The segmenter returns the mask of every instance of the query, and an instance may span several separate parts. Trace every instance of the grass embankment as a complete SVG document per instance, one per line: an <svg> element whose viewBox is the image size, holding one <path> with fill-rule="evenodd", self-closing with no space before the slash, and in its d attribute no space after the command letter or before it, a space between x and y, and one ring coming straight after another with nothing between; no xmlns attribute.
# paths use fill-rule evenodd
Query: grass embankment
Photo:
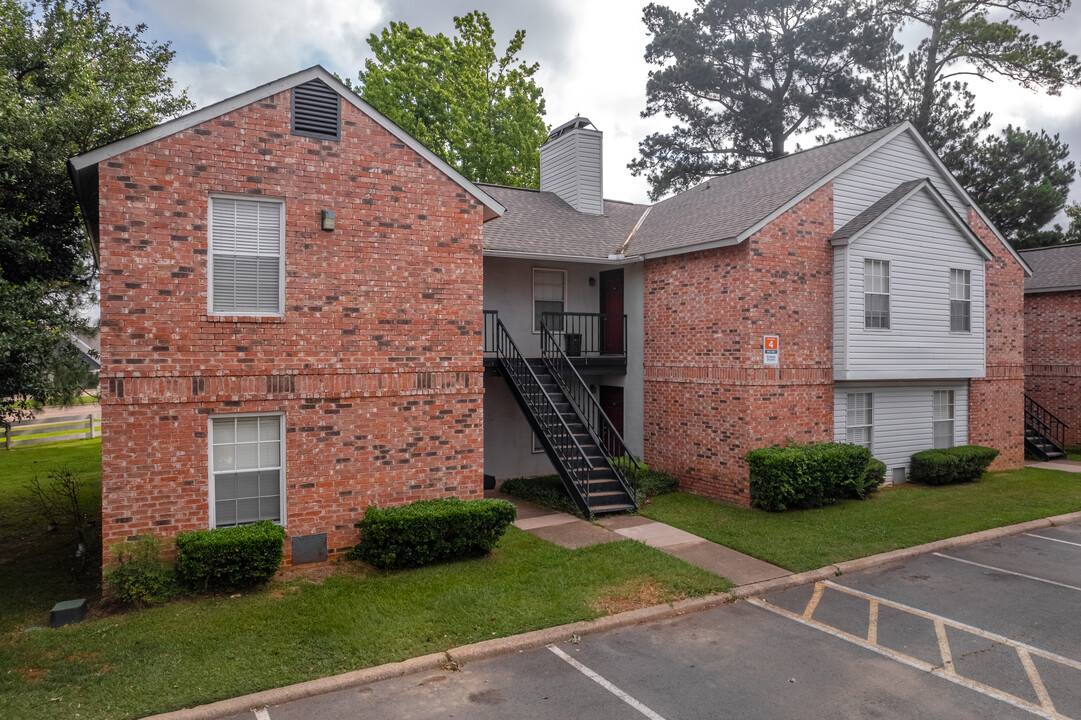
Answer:
<svg viewBox="0 0 1081 720"><path fill-rule="evenodd" d="M71 583L63 543L54 543L38 522L28 520L21 499L21 477L50 464L68 464L100 478L100 443L85 442L17 450L0 456L0 558L16 558L0 568L0 696L0 717L33 720L37 718L128 718L175 709L452 648L467 643L595 617L626 609L728 589L728 582L637 542L627 541L573 550L564 549L511 527L490 557L387 574L353 562L322 569L305 579L298 576L242 596L187 599L143 611L107 615L95 608L89 621L64 628L25 631L29 625L47 626L47 613L54 601L87 595L94 599L95 571L80 583Z"/></svg>
<svg viewBox="0 0 1081 720"><path fill-rule="evenodd" d="M985 474L980 482L940 487L908 485L883 490L868 500L847 500L825 508L777 513L731 506L683 492L657 497L640 511L644 515L795 572L804 571L855 558L1034 519L1081 510L1081 474L1028 468L1020 470Z"/></svg>

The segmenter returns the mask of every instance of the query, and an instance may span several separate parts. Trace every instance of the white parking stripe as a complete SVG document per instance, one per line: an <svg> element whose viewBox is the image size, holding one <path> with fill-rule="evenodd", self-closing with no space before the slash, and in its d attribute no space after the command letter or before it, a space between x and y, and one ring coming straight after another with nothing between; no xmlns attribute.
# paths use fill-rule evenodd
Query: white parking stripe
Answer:
<svg viewBox="0 0 1081 720"><path fill-rule="evenodd" d="M967 564L997 572L1016 576L1056 586L1081 592L1081 587L1071 585L1047 579L1029 575L997 567L979 563L936 552L932 555L939 557Z"/></svg>
<svg viewBox="0 0 1081 720"><path fill-rule="evenodd" d="M1027 536L1046 540L1074 546L1081 547L1081 543L1073 542L1056 538L1040 535L1029 533L1025 533Z"/></svg>
<svg viewBox="0 0 1081 720"><path fill-rule="evenodd" d="M1049 713L1038 707L984 685L973 682L956 675L947 674L943 669L913 658L893 652L880 646L872 645L862 639L835 629L813 620L806 620L800 616L756 598L750 598L746 602L755 606L815 629L889 658L908 666L928 673L993 698L1047 720L1063 720L1064 716L1057 713Z"/></svg>
<svg viewBox="0 0 1081 720"><path fill-rule="evenodd" d="M603 687L618 698L651 720L664 720L664 718L622 690L589 668L579 662L554 645L547 645L548 649L595 682Z"/></svg>
<svg viewBox="0 0 1081 720"><path fill-rule="evenodd" d="M256 720L271 720L267 708L258 708L253 711L255 715Z"/></svg>

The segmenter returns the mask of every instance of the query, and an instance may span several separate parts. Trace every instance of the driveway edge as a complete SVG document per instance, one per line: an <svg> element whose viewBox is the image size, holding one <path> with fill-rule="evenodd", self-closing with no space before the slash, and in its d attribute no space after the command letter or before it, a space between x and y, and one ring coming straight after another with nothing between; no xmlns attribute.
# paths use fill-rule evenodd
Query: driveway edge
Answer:
<svg viewBox="0 0 1081 720"><path fill-rule="evenodd" d="M151 716L146 720L215 720L251 711L256 708L282 704L317 695L366 685L371 683L424 671L442 669L449 664L454 666L568 640L574 635L588 635L666 619L719 606L741 599L811 583L917 556L1069 523L1081 521L1081 511L968 534L843 562L813 570L737 587L726 593L687 599L598 618L475 643L428 655L246 695L192 708Z"/></svg>

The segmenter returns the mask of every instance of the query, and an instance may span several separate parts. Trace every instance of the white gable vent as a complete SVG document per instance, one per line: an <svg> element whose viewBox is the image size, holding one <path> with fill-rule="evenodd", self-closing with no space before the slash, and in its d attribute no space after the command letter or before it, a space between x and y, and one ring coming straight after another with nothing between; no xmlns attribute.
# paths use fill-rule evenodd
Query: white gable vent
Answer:
<svg viewBox="0 0 1081 720"><path fill-rule="evenodd" d="M312 80L292 88L292 134L323 139L340 139L340 117L341 99L338 93L320 80Z"/></svg>

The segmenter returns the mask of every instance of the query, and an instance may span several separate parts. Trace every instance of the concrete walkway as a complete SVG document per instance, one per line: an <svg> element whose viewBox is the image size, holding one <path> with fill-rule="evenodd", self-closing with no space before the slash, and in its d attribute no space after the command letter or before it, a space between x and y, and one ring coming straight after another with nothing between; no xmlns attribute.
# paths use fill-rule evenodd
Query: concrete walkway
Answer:
<svg viewBox="0 0 1081 720"><path fill-rule="evenodd" d="M1036 461L1030 462L1026 462L1026 467L1081 473L1081 461L1060 459L1055 461L1043 462Z"/></svg>
<svg viewBox="0 0 1081 720"><path fill-rule="evenodd" d="M513 503L518 510L517 520L513 524L518 528L566 548L574 549L591 545L628 539L637 540L698 567L726 578L737 586L751 584L790 575L790 572L668 525L640 516L616 516L599 519L595 524L580 518L541 507L498 492L488 491L485 496L505 499Z"/></svg>

